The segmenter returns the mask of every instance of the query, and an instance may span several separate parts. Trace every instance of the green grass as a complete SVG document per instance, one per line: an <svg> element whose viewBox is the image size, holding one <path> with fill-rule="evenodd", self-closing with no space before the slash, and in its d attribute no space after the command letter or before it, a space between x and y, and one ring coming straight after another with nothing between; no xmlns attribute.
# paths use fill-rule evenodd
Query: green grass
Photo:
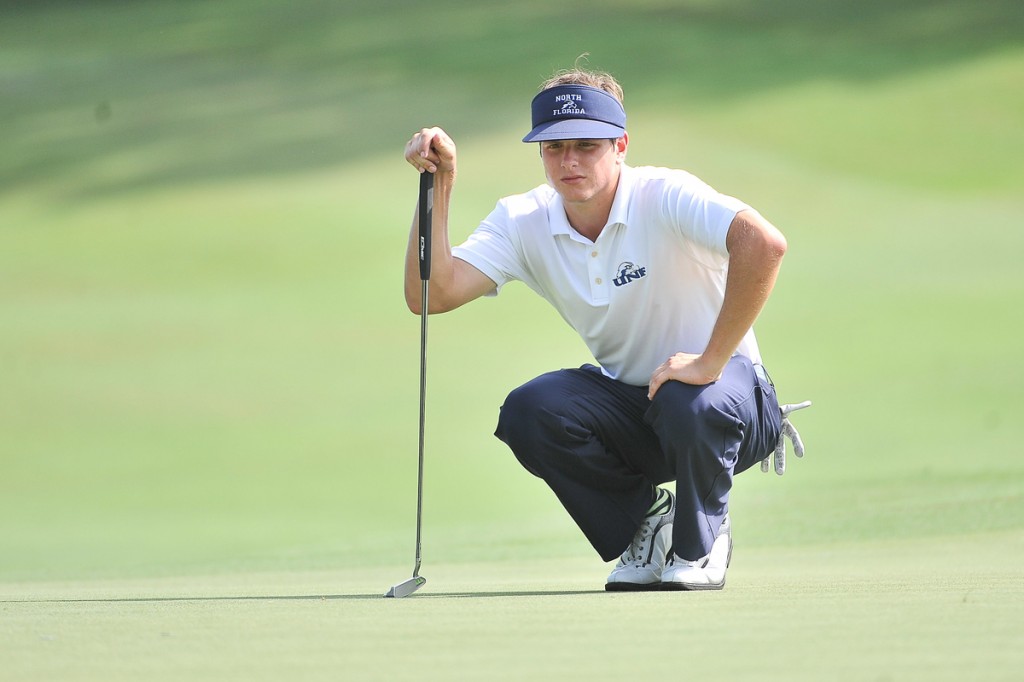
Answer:
<svg viewBox="0 0 1024 682"><path fill-rule="evenodd" d="M0 680L237 679L602 679L632 675L718 676L724 679L889 680L1016 679L1023 657L1024 467L1019 458L1022 371L1014 358L1024 332L1021 215L1024 16L1017 2L683 2L593 3L223 2L38 3L4 6L0 30L0 657ZM778 287L758 326L759 341L784 399L816 401L797 421L809 451L782 479L753 472L740 476L732 502L737 542L727 590L713 595L610 595L599 593L606 571L542 484L525 473L490 432L507 390L543 371L589 361L584 346L545 304L520 286L430 322L424 589L400 603L376 598L412 569L419 321L405 310L399 277L416 181L399 156L409 133L425 124L445 125L459 141L460 176L451 232L460 240L500 197L542 181L535 151L518 143L535 83L585 51L626 84L633 163L681 166L755 205L786 233L791 246Z"/></svg>
<svg viewBox="0 0 1024 682"><path fill-rule="evenodd" d="M583 559L540 559L519 565L514 580L496 570L495 562L432 565L427 586L413 598L397 602L379 598L380 573L364 569L200 576L156 581L50 585L28 591L29 600L0 605L7 642L38 653L38 657L16 656L7 671L15 679L220 679L372 679L517 680L527 678L582 680L657 674L681 665L688 675L721 679L1014 679L1021 662L1020 633L1005 625L1016 620L1022 589L1018 570L999 564L1007 548L1007 535L991 535L977 553L950 555L941 578L919 557L942 551L944 543L914 542L744 551L732 568L724 593L611 595L594 589L601 573ZM954 651L936 645L956 641ZM1021 552L1019 533L1011 550Z"/></svg>

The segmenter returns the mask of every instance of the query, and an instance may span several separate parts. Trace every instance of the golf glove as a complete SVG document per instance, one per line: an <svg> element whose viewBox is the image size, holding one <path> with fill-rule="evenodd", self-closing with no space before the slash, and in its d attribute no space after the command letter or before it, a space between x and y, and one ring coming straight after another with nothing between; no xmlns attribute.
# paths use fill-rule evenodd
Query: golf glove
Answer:
<svg viewBox="0 0 1024 682"><path fill-rule="evenodd" d="M780 410L782 418L782 428L774 452L774 467L776 474L782 476L785 472L786 447L784 439L789 438L793 445L794 451L797 457L804 457L804 446L799 434L789 419L791 413L808 407L812 404L810 400L795 404L787 404L780 406ZM761 470L766 473L770 470L771 453L761 461Z"/></svg>

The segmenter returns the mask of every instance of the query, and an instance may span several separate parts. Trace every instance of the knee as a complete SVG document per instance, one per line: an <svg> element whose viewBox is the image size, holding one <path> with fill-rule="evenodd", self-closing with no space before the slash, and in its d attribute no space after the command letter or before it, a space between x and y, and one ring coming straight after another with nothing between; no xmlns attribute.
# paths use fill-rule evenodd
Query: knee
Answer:
<svg viewBox="0 0 1024 682"><path fill-rule="evenodd" d="M497 427L494 435L508 446L519 461L530 473L543 478L553 464L552 453L560 450L568 439L586 437L583 433L573 435L577 428L564 415L568 398L541 377L512 391L500 409Z"/></svg>
<svg viewBox="0 0 1024 682"><path fill-rule="evenodd" d="M706 432L710 428L720 429L723 425L732 425L736 420L721 406L713 384L705 386L694 386L670 380L661 386L655 396L648 411L648 421L659 432L670 431L691 436Z"/></svg>
<svg viewBox="0 0 1024 682"><path fill-rule="evenodd" d="M694 424L700 422L703 414L709 410L710 406L703 387L694 386L675 381L668 381L661 386L653 399L649 410L649 414L653 422L664 422Z"/></svg>
<svg viewBox="0 0 1024 682"><path fill-rule="evenodd" d="M515 389L509 394L500 409L497 429L495 435L514 448L528 438L536 437L540 432L548 430L544 427L557 419L557 399L551 387L547 386L541 377Z"/></svg>
<svg viewBox="0 0 1024 682"><path fill-rule="evenodd" d="M543 397L539 392L532 388L530 383L515 389L507 396L500 409L499 416L499 430L514 428L535 421L540 401Z"/></svg>

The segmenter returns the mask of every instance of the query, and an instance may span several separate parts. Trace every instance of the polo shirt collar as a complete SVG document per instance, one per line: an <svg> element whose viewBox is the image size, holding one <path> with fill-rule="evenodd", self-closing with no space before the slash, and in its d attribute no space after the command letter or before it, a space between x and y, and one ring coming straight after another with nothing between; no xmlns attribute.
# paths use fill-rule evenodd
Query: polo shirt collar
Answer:
<svg viewBox="0 0 1024 682"><path fill-rule="evenodd" d="M620 224L626 227L628 218L629 210L635 182L634 174L632 169L626 165L622 163L619 182L614 200L609 214L609 218L606 227L611 225Z"/></svg>
<svg viewBox="0 0 1024 682"><path fill-rule="evenodd" d="M635 177L632 168L624 164L621 168L619 182L607 222L605 227L617 224L626 226L629 212L629 208L635 184ZM554 197L548 208L548 217L552 235L578 235L568 222L562 198L559 194L554 193Z"/></svg>

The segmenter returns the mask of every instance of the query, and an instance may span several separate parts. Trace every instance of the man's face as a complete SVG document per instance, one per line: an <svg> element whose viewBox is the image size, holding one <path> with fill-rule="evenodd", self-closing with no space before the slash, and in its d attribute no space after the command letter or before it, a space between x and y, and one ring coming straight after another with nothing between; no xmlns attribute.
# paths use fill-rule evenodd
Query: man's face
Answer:
<svg viewBox="0 0 1024 682"><path fill-rule="evenodd" d="M625 157L628 137L624 136L616 140L600 139L563 140L540 142L540 149L548 182L562 197L566 204L585 203L596 198L613 197L616 189L621 165Z"/></svg>

